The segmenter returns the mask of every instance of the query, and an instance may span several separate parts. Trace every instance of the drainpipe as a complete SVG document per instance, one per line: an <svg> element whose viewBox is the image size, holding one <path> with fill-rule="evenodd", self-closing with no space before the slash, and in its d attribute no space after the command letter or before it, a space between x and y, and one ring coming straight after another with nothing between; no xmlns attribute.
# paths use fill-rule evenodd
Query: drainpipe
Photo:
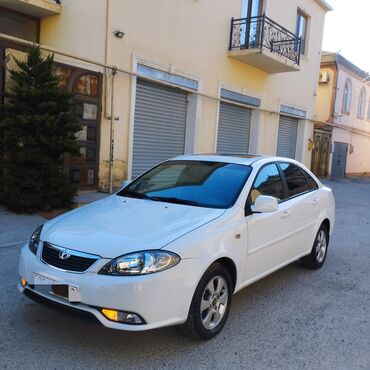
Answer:
<svg viewBox="0 0 370 370"><path fill-rule="evenodd" d="M109 141L109 149L108 172L108 191L111 195L113 191L113 175L114 153L114 112L113 108L114 96L114 80L117 73L117 69L115 68L112 69L111 78L111 90L109 93L108 78L108 68L104 67L104 118L110 120ZM109 32L109 18L110 0L106 0L105 19L105 41L104 60L104 64L107 65L108 63L108 54ZM110 102L110 114L108 114L108 96L110 92L111 97Z"/></svg>
<svg viewBox="0 0 370 370"><path fill-rule="evenodd" d="M333 106L333 110L331 113L331 118L330 116L331 122L331 123L335 123L336 106L337 102L338 89L339 71L339 69L338 52L335 57L335 58L336 78L334 92Z"/></svg>
<svg viewBox="0 0 370 370"><path fill-rule="evenodd" d="M109 16L110 0L106 0L105 19L105 41L104 60L104 64L107 65L108 63L108 46L109 38L108 40L109 28ZM104 118L108 117L107 111L108 95L108 80L107 78L108 74L108 70L105 66L104 71Z"/></svg>
<svg viewBox="0 0 370 370"><path fill-rule="evenodd" d="M108 175L109 179L108 190L111 195L113 192L113 173L112 168L113 170L114 156L114 126L113 128L114 122L114 112L113 108L114 98L114 79L117 73L117 69L113 67L111 77L111 91L110 112L110 132L109 141L110 145L109 160L109 168Z"/></svg>

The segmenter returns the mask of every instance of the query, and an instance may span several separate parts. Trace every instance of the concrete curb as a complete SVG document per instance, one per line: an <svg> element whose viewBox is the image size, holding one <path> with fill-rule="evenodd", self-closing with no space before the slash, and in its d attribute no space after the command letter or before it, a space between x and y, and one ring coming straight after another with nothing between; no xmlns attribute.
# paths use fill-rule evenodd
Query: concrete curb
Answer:
<svg viewBox="0 0 370 370"><path fill-rule="evenodd" d="M27 243L27 239L26 241L12 242L14 243L4 244L0 244L0 248L3 248L14 247L23 245Z"/></svg>

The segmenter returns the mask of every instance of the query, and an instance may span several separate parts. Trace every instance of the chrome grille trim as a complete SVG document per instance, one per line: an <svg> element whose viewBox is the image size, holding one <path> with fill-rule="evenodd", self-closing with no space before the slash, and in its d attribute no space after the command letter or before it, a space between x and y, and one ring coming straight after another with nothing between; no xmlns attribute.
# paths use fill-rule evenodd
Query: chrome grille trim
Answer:
<svg viewBox="0 0 370 370"><path fill-rule="evenodd" d="M42 242L42 248L40 257L42 262L54 268L65 272L80 273L84 273L90 268L98 261L103 257L93 254L82 252L75 250L58 246L47 242ZM59 256L60 251L67 251L70 256L67 260L63 260L58 258L54 255L49 255L56 252Z"/></svg>

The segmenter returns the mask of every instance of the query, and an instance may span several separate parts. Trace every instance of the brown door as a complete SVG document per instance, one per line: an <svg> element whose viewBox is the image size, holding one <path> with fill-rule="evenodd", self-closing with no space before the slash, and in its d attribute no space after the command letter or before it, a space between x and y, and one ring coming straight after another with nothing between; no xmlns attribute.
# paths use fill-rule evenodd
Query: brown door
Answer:
<svg viewBox="0 0 370 370"><path fill-rule="evenodd" d="M4 87L5 69L5 49L1 47L1 44L0 47L0 104L4 103L3 102Z"/></svg>
<svg viewBox="0 0 370 370"><path fill-rule="evenodd" d="M78 133L77 137L80 147L80 157L71 156L69 164L69 173L72 184L80 188L97 188L98 184L99 148L100 125L101 119L101 82L100 75L85 71L76 71L71 75L69 89L73 91L74 96L73 100L74 114L80 122L82 126L82 130Z"/></svg>
<svg viewBox="0 0 370 370"><path fill-rule="evenodd" d="M57 72L61 77L61 83L69 91L73 93L73 112L75 116L81 124L82 130L77 133L76 139L80 146L80 156L74 156L66 155L64 162L65 173L69 176L71 182L76 188L84 190L97 189L98 185L99 147L100 133L101 111L101 74L95 72L58 64L56 67Z"/></svg>
<svg viewBox="0 0 370 370"><path fill-rule="evenodd" d="M328 169L329 157L331 141L331 133L320 130L314 130L314 148L312 154L312 161L311 168L312 172L318 176L325 177L328 175Z"/></svg>

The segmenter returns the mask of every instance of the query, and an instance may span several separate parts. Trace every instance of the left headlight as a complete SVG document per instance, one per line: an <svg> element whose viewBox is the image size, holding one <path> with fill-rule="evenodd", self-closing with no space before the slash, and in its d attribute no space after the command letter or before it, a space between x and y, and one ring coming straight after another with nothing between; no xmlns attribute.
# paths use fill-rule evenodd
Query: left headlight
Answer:
<svg viewBox="0 0 370 370"><path fill-rule="evenodd" d="M114 259L105 265L99 272L99 274L114 275L123 275L128 276L149 274L154 273L168 269L178 264L181 258L176 254L168 251L156 250L149 250L151 251L146 251L127 254Z"/></svg>
<svg viewBox="0 0 370 370"><path fill-rule="evenodd" d="M40 225L32 234L28 244L31 251L35 254L37 253L37 250L40 239L41 232L43 227L43 225Z"/></svg>

